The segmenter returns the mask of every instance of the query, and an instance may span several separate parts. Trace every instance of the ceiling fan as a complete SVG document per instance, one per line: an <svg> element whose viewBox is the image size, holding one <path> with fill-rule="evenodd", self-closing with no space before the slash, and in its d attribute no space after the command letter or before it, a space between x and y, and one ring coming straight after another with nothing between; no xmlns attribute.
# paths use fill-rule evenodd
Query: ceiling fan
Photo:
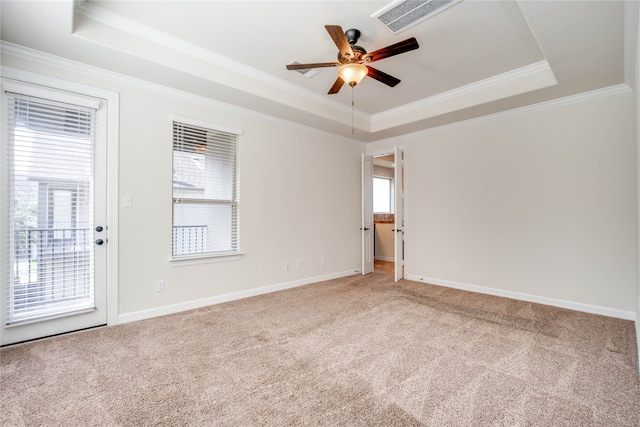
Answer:
<svg viewBox="0 0 640 427"><path fill-rule="evenodd" d="M290 64L285 67L289 70L296 70L327 67L340 67L338 71L339 76L327 94L337 94L345 82L352 87L357 85L366 75L391 87L396 86L401 80L365 64L417 49L419 46L415 38L411 38L369 53L363 48L356 45L358 38L362 35L358 29L349 29L345 33L339 25L326 25L325 28L339 49L337 62L298 64Z"/></svg>

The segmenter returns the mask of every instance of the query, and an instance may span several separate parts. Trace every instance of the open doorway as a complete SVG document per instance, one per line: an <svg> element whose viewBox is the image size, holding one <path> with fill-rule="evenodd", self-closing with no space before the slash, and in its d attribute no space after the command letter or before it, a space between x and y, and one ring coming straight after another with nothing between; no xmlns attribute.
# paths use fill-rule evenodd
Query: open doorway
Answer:
<svg viewBox="0 0 640 427"><path fill-rule="evenodd" d="M362 274L366 275L374 271L375 260L386 262L388 267L393 266L393 279L396 283L404 277L404 156L402 148L394 147L393 154L383 152L373 155L362 153L362 224L361 228L362 244ZM391 233L393 244L389 245L382 235L383 229L388 229ZM376 183L376 191L382 196L376 196L377 202L374 210L374 179ZM378 239L377 250L375 245L376 235ZM374 169L376 162L381 168ZM382 252L386 242L386 251ZM394 255L390 254L392 246Z"/></svg>
<svg viewBox="0 0 640 427"><path fill-rule="evenodd" d="M374 271L391 275L394 275L395 263L395 179L395 164L394 153L378 155L373 158L373 195L372 200L373 204L374 226Z"/></svg>

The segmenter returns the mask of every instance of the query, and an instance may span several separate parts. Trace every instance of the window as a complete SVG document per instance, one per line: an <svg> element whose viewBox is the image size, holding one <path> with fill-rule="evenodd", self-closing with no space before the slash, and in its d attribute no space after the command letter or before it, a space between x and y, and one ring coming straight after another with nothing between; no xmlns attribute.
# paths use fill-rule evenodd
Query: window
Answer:
<svg viewBox="0 0 640 427"><path fill-rule="evenodd" d="M374 213L393 213L393 183L391 178L379 177L373 177L373 209Z"/></svg>
<svg viewBox="0 0 640 427"><path fill-rule="evenodd" d="M94 206L92 184L94 175L95 125L97 101L76 99L79 105L7 90L4 95L7 126L4 171L5 194L3 201L3 211L8 238L3 242L9 268L6 289L6 323L11 324L63 315L67 313L93 309L95 302L93 283L95 261L92 229ZM30 92L30 87L19 86L17 90ZM63 97L52 91L46 94L53 97ZM5 87L12 88L11 84L6 82Z"/></svg>
<svg viewBox="0 0 640 427"><path fill-rule="evenodd" d="M222 129L218 126L194 121L190 119L181 119L173 121L173 224L172 257L175 259L206 255L208 256L239 254L239 202L238 157L237 152L239 131Z"/></svg>

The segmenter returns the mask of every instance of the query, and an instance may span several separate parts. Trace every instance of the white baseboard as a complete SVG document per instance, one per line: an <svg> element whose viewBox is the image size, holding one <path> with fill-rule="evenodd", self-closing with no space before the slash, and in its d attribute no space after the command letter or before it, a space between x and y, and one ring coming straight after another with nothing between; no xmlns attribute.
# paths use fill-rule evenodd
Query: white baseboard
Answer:
<svg viewBox="0 0 640 427"><path fill-rule="evenodd" d="M273 285L257 288L196 300L134 312L119 315L118 320L119 324L142 320L181 312L227 302L260 295L329 280L358 274L362 271L359 267L354 269L325 275L312 277Z"/></svg>
<svg viewBox="0 0 640 427"><path fill-rule="evenodd" d="M636 338L636 342L638 349L638 371L640 376L640 311L637 311L639 312L636 312L635 324ZM640 310L640 306L639 309Z"/></svg>
<svg viewBox="0 0 640 427"><path fill-rule="evenodd" d="M377 260L386 261L395 262L395 257L390 257L378 256L374 256L374 259Z"/></svg>
<svg viewBox="0 0 640 427"><path fill-rule="evenodd" d="M628 320L636 321L636 329L638 332L638 325L636 313L632 311L627 311L557 299L504 290L477 285L463 283L415 275L408 275L406 279L414 281L474 292L502 297L568 309L583 312Z"/></svg>

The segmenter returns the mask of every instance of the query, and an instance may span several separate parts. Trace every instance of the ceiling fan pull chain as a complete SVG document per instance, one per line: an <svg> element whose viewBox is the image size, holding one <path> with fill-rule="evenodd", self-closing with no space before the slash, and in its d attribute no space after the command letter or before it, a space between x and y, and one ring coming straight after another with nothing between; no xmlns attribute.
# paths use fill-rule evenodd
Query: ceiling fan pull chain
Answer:
<svg viewBox="0 0 640 427"><path fill-rule="evenodd" d="M354 86L351 86L351 95L352 101L351 99L352 113L352 135L354 135L355 134L354 125Z"/></svg>

